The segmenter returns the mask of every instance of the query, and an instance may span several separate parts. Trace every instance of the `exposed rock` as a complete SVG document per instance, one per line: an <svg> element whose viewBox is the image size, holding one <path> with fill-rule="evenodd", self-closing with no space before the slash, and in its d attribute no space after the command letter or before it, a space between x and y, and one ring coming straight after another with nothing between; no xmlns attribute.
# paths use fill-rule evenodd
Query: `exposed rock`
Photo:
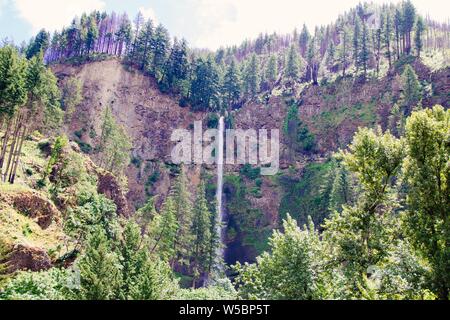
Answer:
<svg viewBox="0 0 450 320"><path fill-rule="evenodd" d="M8 203L21 213L33 220L44 230L48 228L53 222L58 222L60 218L60 212L52 202L38 192L30 190L31 191L23 191L15 193L9 193L4 195L0 195L0 199Z"/></svg>
<svg viewBox="0 0 450 320"><path fill-rule="evenodd" d="M8 262L9 272L13 272L21 270L26 271L24 270L33 271L41 271L50 269L52 266L52 262L48 254L42 249L33 247L29 247L22 244L17 244L13 249L9 257Z"/></svg>
<svg viewBox="0 0 450 320"><path fill-rule="evenodd" d="M113 201L116 205L118 214L126 217L130 216L130 209L129 211L127 200L115 176L110 173L105 171L98 174L98 182L97 189L98 187L98 192L104 195L109 199Z"/></svg>

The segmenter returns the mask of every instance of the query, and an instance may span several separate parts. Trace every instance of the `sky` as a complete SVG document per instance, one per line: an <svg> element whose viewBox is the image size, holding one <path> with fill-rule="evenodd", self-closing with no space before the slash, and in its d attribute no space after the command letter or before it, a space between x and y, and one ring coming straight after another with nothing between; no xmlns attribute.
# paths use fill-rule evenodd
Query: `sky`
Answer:
<svg viewBox="0 0 450 320"><path fill-rule="evenodd" d="M43 28L50 31L58 30L70 23L74 16L95 10L115 11L119 13L126 12L133 18L139 10L146 16L166 26L172 35L181 38L186 38L192 47L215 49L221 46L240 44L243 40L256 37L259 33L272 32L286 33L291 32L296 28L300 29L304 22L311 30L317 25L325 25L335 20L340 14L357 5L361 0L125 0L0 0L0 39L8 38L18 43L29 40L38 31ZM444 22L448 21L450 17L450 0L411 0L421 14L429 14L433 19ZM398 2L401 0L373 0L377 3Z"/></svg>

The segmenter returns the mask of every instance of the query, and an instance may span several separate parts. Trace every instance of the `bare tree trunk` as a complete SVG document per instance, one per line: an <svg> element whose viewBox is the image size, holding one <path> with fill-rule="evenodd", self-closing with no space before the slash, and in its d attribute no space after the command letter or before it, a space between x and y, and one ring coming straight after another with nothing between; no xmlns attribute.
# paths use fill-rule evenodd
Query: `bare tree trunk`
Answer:
<svg viewBox="0 0 450 320"><path fill-rule="evenodd" d="M17 172L18 165L21 155L23 145L27 132L27 128L25 125L23 131L21 138L20 143L18 150L16 154L15 160L13 163L13 168L10 174L9 178L9 182L10 184L14 184Z"/></svg>
<svg viewBox="0 0 450 320"><path fill-rule="evenodd" d="M14 130L13 139L12 143L10 147L10 151L8 156L8 160L5 171L3 177L3 182L6 182L6 178L9 172L13 155L15 154L16 150L15 150L18 139L19 132L21 128L21 121L22 117L19 115L17 119L16 125Z"/></svg>

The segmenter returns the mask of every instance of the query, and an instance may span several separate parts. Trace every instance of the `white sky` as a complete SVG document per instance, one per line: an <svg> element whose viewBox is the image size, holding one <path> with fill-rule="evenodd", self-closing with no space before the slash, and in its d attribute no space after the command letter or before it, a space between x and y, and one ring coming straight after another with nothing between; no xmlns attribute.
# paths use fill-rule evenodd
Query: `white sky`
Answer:
<svg viewBox="0 0 450 320"><path fill-rule="evenodd" d="M324 25L333 21L342 13L358 4L361 0L204 0L53 0L0 0L0 26L11 30L0 30L0 37L3 32L7 35L20 27L16 21L7 21L12 18L5 14L1 16L1 7L8 3L13 7L18 16L24 21L28 22L34 33L42 28L52 31L61 28L69 23L74 16L96 9L109 11L113 10L120 11L127 10L132 16L140 8L145 15L163 23L174 36L187 38L191 45L195 47L204 47L215 49L222 45L240 44L245 38L254 38L260 33L276 31L280 33L287 33L300 28L305 22L312 31L316 25ZM433 19L441 21L448 21L450 9L450 0L411 0L421 14L429 14ZM400 0L373 0L377 3L400 2ZM26 37L16 31L16 38Z"/></svg>

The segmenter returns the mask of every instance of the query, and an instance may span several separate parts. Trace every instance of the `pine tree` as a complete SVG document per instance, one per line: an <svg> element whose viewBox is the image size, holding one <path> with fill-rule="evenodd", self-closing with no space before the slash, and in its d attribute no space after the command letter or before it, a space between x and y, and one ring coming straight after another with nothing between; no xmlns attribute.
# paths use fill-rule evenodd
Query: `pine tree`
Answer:
<svg viewBox="0 0 450 320"><path fill-rule="evenodd" d="M364 79L368 78L367 77L368 65L371 57L371 53L369 37L369 30L366 23L363 23L361 38L361 42L360 51L358 57L358 65L362 67L363 71Z"/></svg>
<svg viewBox="0 0 450 320"><path fill-rule="evenodd" d="M421 93L420 84L417 76L414 70L410 65L406 65L405 69L402 75L402 100L403 106L407 108L408 112L406 113L410 113L413 107L417 106L421 98Z"/></svg>
<svg viewBox="0 0 450 320"><path fill-rule="evenodd" d="M150 224L149 233L150 236L153 241L151 245L151 254L157 254L163 261L170 262L172 267L176 261L176 253L175 249L176 243L176 237L179 226L177 221L175 204L172 194L165 201L160 214L155 217Z"/></svg>
<svg viewBox="0 0 450 320"><path fill-rule="evenodd" d="M50 44L50 34L46 31L43 28L36 36L34 40L32 40L27 50L26 54L26 58L29 59L41 53L45 53Z"/></svg>
<svg viewBox="0 0 450 320"><path fill-rule="evenodd" d="M411 36L415 23L416 19L416 10L414 6L411 2L412 1L408 0L407 1L403 3L403 21L402 28L404 36L404 42L405 44L404 49L406 54L410 54L411 52L412 45Z"/></svg>
<svg viewBox="0 0 450 320"><path fill-rule="evenodd" d="M198 186L195 204L193 210L193 223L192 228L194 236L193 247L194 245L193 258L194 272L193 287L195 288L198 280L200 276L208 271L209 261L209 254L211 239L211 214L208 208L208 205L205 194L205 185L203 181Z"/></svg>
<svg viewBox="0 0 450 320"><path fill-rule="evenodd" d="M340 32L340 38L341 38L339 50L338 52L339 56L339 60L342 70L342 74L345 78L347 67L350 63L350 50L351 52L350 43L350 32L347 26L343 26Z"/></svg>
<svg viewBox="0 0 450 320"><path fill-rule="evenodd" d="M354 28L353 37L353 58L355 66L358 72L361 66L360 61L361 37L362 38L361 32L362 24L361 20L359 16L355 16Z"/></svg>
<svg viewBox="0 0 450 320"><path fill-rule="evenodd" d="M99 34L99 33L96 21L94 17L93 16L89 16L87 24L88 24L88 29L85 43L87 54L89 55L94 48L94 45L98 38Z"/></svg>
<svg viewBox="0 0 450 320"><path fill-rule="evenodd" d="M175 244L174 248L178 258L178 262L188 264L192 251L193 238L191 231L193 215L191 199L191 195L187 186L187 178L183 167L174 184L172 191L173 196L175 213L178 224L178 228L175 239Z"/></svg>
<svg viewBox="0 0 450 320"><path fill-rule="evenodd" d="M220 106L219 92L220 84L220 79L219 72L211 56L206 59L201 58L197 59L194 75L194 79L191 83L191 96L190 98L193 110L202 111L210 110L211 111L218 110Z"/></svg>
<svg viewBox="0 0 450 320"><path fill-rule="evenodd" d="M295 81L299 76L300 62L298 52L296 45L292 45L289 49L286 66L286 75L288 79L293 80Z"/></svg>
<svg viewBox="0 0 450 320"><path fill-rule="evenodd" d="M309 42L311 38L311 36L305 24L304 24L301 32L299 38L299 43L301 55L305 58L307 53Z"/></svg>
<svg viewBox="0 0 450 320"><path fill-rule="evenodd" d="M278 67L277 58L275 55L271 55L268 61L265 74L265 78L271 86L277 81L278 73Z"/></svg>
<svg viewBox="0 0 450 320"><path fill-rule="evenodd" d="M342 205L350 205L352 201L351 190L352 188L348 171L341 165L338 165L335 171L335 175L329 199L329 208L330 212L342 212Z"/></svg>
<svg viewBox="0 0 450 320"><path fill-rule="evenodd" d="M314 83L312 84L314 85L318 85L318 75L320 67L319 52L318 53L317 42L317 38L314 37L310 42L308 50L307 58L308 64L307 78Z"/></svg>
<svg viewBox="0 0 450 320"><path fill-rule="evenodd" d="M164 26L160 24L155 30L151 43L151 47L153 52L152 71L153 74L157 80L157 81L161 81L164 75L164 69L170 50L170 38L169 34L167 30Z"/></svg>
<svg viewBox="0 0 450 320"><path fill-rule="evenodd" d="M105 233L101 228L97 228L88 239L84 253L79 260L76 265L80 272L80 288L74 292L76 298L82 300L110 300L117 299L119 291L123 281L120 270L119 257L111 250L111 245L107 238Z"/></svg>
<svg viewBox="0 0 450 320"><path fill-rule="evenodd" d="M326 64L329 70L332 70L334 66L335 62L336 54L336 50L335 45L333 40L331 40L328 47L327 51Z"/></svg>
<svg viewBox="0 0 450 320"><path fill-rule="evenodd" d="M385 56L388 60L389 65L389 69L391 69L392 65L392 53L391 49L392 45L392 20L391 16L389 12L388 11L385 17L384 15L382 21L383 38L383 46L385 49Z"/></svg>
<svg viewBox="0 0 450 320"><path fill-rule="evenodd" d="M138 37L137 44L136 52L135 54L137 58L136 60L141 70L146 72L149 71L149 66L151 65L152 57L153 57L152 42L154 31L153 23L150 18L145 24Z"/></svg>
<svg viewBox="0 0 450 320"><path fill-rule="evenodd" d="M261 78L260 71L259 60L256 54L252 54L246 66L244 74L244 85L246 94L250 97L253 98L258 94L260 90Z"/></svg>
<svg viewBox="0 0 450 320"><path fill-rule="evenodd" d="M228 67L224 77L223 89L224 103L224 107L229 110L233 108L240 101L241 95L241 77L240 72L237 66L237 61L233 58Z"/></svg>
<svg viewBox="0 0 450 320"><path fill-rule="evenodd" d="M396 47L397 59L400 59L401 54L403 53L401 40L402 40L404 32L403 29L403 15L401 11L397 8L395 13L394 22L395 33Z"/></svg>
<svg viewBox="0 0 450 320"><path fill-rule="evenodd" d="M414 37L415 42L415 46L418 58L419 57L420 58L422 50L424 45L423 40L423 34L425 30L425 24L422 17L420 16L419 16L416 23L415 34L415 39Z"/></svg>

